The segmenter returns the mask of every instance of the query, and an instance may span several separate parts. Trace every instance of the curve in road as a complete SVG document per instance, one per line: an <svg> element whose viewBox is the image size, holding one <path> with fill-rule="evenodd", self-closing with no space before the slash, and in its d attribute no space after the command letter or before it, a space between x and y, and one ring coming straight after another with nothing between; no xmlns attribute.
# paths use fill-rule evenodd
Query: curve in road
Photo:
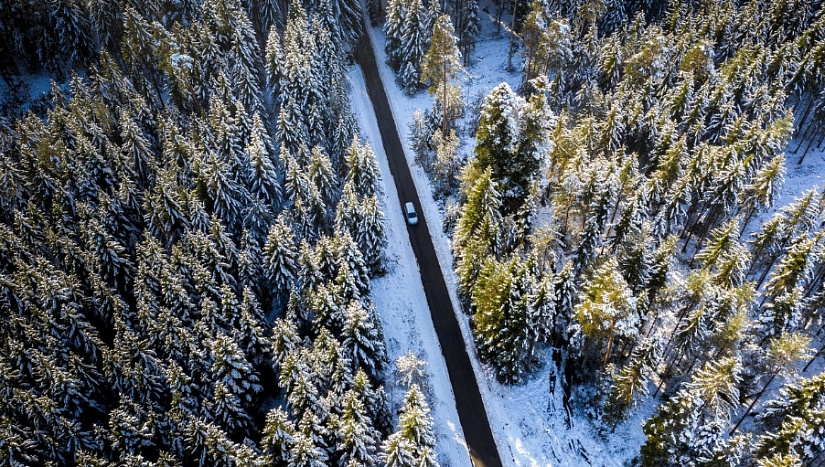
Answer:
<svg viewBox="0 0 825 467"><path fill-rule="evenodd" d="M378 70L369 35L365 31L354 51L355 59L362 69L370 98L376 115L383 144L388 160L391 173L395 181L400 209L408 201L413 203L419 216L419 223L413 226L407 225L410 242L418 262L422 281L434 325L446 363L456 402L457 411L471 460L475 467L502 467L501 460L494 440L478 385L452 305L421 207L418 195L398 135L394 119Z"/></svg>

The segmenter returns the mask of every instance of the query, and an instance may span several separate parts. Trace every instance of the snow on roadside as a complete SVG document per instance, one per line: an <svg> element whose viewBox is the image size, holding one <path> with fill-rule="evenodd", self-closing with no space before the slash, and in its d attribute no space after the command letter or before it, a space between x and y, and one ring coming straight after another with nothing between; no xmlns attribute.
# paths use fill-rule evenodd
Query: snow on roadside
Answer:
<svg viewBox="0 0 825 467"><path fill-rule="evenodd" d="M386 251L388 273L384 276L373 280L371 284L372 297L383 323L388 354L391 361L411 351L428 363L427 368L430 376L428 396L434 421L440 463L442 467L471 467L463 432L457 416L455 399L448 375L446 366L430 315L416 258L411 247L401 208L398 204L395 183L390 173L373 108L367 94L363 75L359 67L350 67L352 109L357 116L362 136L366 138L377 157L383 179L383 194L380 200L382 209L386 216L388 243ZM386 388L395 407L399 408L405 389L389 381Z"/></svg>

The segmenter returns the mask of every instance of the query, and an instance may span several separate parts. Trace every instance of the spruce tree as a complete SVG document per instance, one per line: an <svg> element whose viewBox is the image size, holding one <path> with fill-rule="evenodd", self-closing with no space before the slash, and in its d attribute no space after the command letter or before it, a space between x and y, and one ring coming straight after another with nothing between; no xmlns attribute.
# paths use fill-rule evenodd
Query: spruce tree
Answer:
<svg viewBox="0 0 825 467"><path fill-rule="evenodd" d="M575 318L583 334L589 339L599 342L606 340L606 348L603 360L603 365L607 365L612 351L614 341L617 336L621 338L633 338L638 335L640 326L638 314L636 308L636 300L623 277L619 273L618 264L615 258L610 258L593 273L593 277L582 287L581 302L574 307Z"/></svg>
<svg viewBox="0 0 825 467"><path fill-rule="evenodd" d="M495 260L488 260L481 269L478 279L473 289L472 302L474 310L472 322L480 352L484 357L492 362L496 369L498 378L504 381L518 381L523 371L529 368L533 348L538 336L537 325L532 306L531 295L534 281L526 267L517 265L518 258L514 258L509 261L501 263Z"/></svg>
<svg viewBox="0 0 825 467"><path fill-rule="evenodd" d="M405 67L401 74L401 85L411 94L418 88L421 71L421 62L428 49L431 32L428 28L427 19L428 12L420 0L408 0L405 6L404 20L400 29L400 62Z"/></svg>
<svg viewBox="0 0 825 467"><path fill-rule="evenodd" d="M373 465L377 463L376 451L379 434L373 427L371 421L368 416L363 402L355 391L351 390L345 392L341 416L333 418L333 424L337 433L338 442L336 446L336 454L338 454L338 466L346 467L353 463L357 465Z"/></svg>
<svg viewBox="0 0 825 467"><path fill-rule="evenodd" d="M385 49L388 64L396 71L407 62L402 61L403 56L402 49L402 30L406 21L407 9L407 4L402 0L389 0L387 6L387 18L384 27L384 31L386 36Z"/></svg>
<svg viewBox="0 0 825 467"><path fill-rule="evenodd" d="M423 394L417 385L413 384L405 395L398 423L398 430L390 435L384 443L383 447L385 463L389 466L400 467L410 467L414 465L428 467L438 467L438 463L434 452L435 442L433 431L433 422L428 405Z"/></svg>
<svg viewBox="0 0 825 467"><path fill-rule="evenodd" d="M442 116L441 132L446 134L448 121L457 114L456 109L460 109L463 104L460 98L460 88L453 83L462 70L460 53L457 46L452 23L449 15L442 15L435 21L429 47L421 62L421 81L429 84L428 92L436 98L436 102L440 104ZM433 1L432 5L437 5L438 1Z"/></svg>

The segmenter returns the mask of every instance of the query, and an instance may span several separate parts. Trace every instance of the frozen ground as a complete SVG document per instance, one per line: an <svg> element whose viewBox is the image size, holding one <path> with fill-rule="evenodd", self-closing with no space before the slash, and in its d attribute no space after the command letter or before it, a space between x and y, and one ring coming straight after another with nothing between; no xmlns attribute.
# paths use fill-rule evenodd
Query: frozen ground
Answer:
<svg viewBox="0 0 825 467"><path fill-rule="evenodd" d="M573 416L568 427L562 405L560 384L553 385L557 390L551 393L551 378L555 378L555 368L551 362L523 384L513 386L499 385L489 369L479 362L471 338L468 317L459 310L448 237L440 230L441 208L427 193L432 193L430 182L421 168L414 164L414 154L408 148L405 152L418 190L433 240L476 373L502 460L505 466L529 467L538 466L617 466L629 464L645 440L640 426L654 409L653 401L646 401L632 412L628 420L610 433L600 433L585 415ZM404 232L400 212L391 200L388 211L388 222L391 227L391 254L399 261L392 273L378 282L374 294L389 328L400 327L388 340L392 355L404 353L409 347L431 361L432 385L436 392L452 395L441 355L425 354L424 349L438 349L437 342L414 264L415 260ZM489 17L483 17L484 27L462 86L468 104L506 80L515 90L520 82L520 74L506 72L507 37L503 31L499 35ZM402 143L409 148L408 127L414 111L431 107L431 98L423 90L410 98L396 85L393 71L385 65L384 34L379 28L371 28L369 32L375 45L379 68L395 117ZM801 166L796 164L800 154L787 153L787 176L775 202L776 208L786 205L802 192L814 186L822 187L825 174L825 151L812 149ZM358 70L353 70L354 96L363 95L365 103L353 102L360 115L365 135L378 146L378 132L373 123L364 121L366 97ZM448 437L460 432L454 407L449 407ZM453 443L439 446L444 459L458 454ZM410 296L398 294L398 288L391 284L409 280ZM463 152L471 149L471 134L462 134ZM414 315L396 312L408 304L418 309ZM385 176L389 177L383 153L376 148ZM757 228L760 221L773 213L768 211L752 222L752 228ZM409 333L406 340L397 337L402 333ZM444 427L439 427L441 438L445 436ZM387 180L387 189L392 189L392 180ZM797 148L796 142L791 142L789 149ZM425 344L424 348L416 349L415 344ZM424 327L410 327L423 322Z"/></svg>
<svg viewBox="0 0 825 467"><path fill-rule="evenodd" d="M28 109L34 101L44 98L47 96L51 89L52 76L44 73L42 74L27 74L19 77L14 80L20 88L20 94L16 98L20 100L19 104L24 109ZM12 102L13 98L7 82L0 77L0 108Z"/></svg>
<svg viewBox="0 0 825 467"><path fill-rule="evenodd" d="M819 188L821 194L825 181L825 143L819 148L812 146L801 165L797 163L805 150L806 142L796 153L792 152L800 145L797 139L791 141L786 149L786 172L785 181L778 194L774 208L780 208L789 204L804 192L815 186ZM764 221L772 214L773 209L759 218ZM754 225L759 226L755 221Z"/></svg>

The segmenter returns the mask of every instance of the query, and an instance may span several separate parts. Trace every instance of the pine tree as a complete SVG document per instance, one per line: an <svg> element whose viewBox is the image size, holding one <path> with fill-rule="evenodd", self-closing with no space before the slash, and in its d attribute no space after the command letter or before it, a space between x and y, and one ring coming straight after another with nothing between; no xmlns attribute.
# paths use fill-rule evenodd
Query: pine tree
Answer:
<svg viewBox="0 0 825 467"><path fill-rule="evenodd" d="M144 209L147 214L148 227L151 233L163 241L165 245L170 245L180 238L183 231L189 228L189 221L183 207L182 190L177 181L177 170L171 169L167 171L159 171L158 179L153 188L144 199Z"/></svg>
<svg viewBox="0 0 825 467"><path fill-rule="evenodd" d="M121 396L119 406L110 412L109 425L109 438L113 449L123 457L127 454L137 454L152 445L153 426L145 410L126 397Z"/></svg>
<svg viewBox="0 0 825 467"><path fill-rule="evenodd" d="M264 64L268 89L274 96L279 94L281 82L285 79L282 75L283 71L283 54L281 44L281 38L280 34L276 28L270 27L264 54Z"/></svg>
<svg viewBox="0 0 825 467"><path fill-rule="evenodd" d="M362 252L365 264L372 274L378 274L384 270L384 251L388 243L384 213L380 210L377 196L373 195L364 199L361 205L361 211L363 224L357 237L357 241Z"/></svg>
<svg viewBox="0 0 825 467"><path fill-rule="evenodd" d="M646 222L640 229L634 229L627 235L618 252L618 261L621 272L634 294L638 296L641 292L647 292L649 283L654 272L655 253L649 246L656 244L650 233L651 226Z"/></svg>
<svg viewBox="0 0 825 467"><path fill-rule="evenodd" d="M154 159L150 145L150 141L147 138L144 131L135 121L132 114L129 110L124 109L121 113L119 121L123 143L122 150L124 158L128 161L131 172L135 177L141 187L149 187L152 180L152 174L156 171Z"/></svg>
<svg viewBox="0 0 825 467"><path fill-rule="evenodd" d="M547 133L546 127L552 118L545 107L545 100L541 93L534 95L529 102L514 93L506 83L502 83L491 91L485 98L482 104L474 151L476 158L474 162L481 169L490 167L493 179L502 184L501 191L507 212L516 212L529 193L530 186L540 167L539 163L542 156L540 149L546 145Z"/></svg>
<svg viewBox="0 0 825 467"><path fill-rule="evenodd" d="M428 92L436 98L436 103L441 106L442 119L441 132L446 135L448 121L455 116L463 105L460 98L460 89L452 82L462 72L461 57L457 45L451 20L449 15L442 15L435 21L429 47L421 62L421 81L429 84ZM432 1L431 5L437 5L438 1Z"/></svg>
<svg viewBox="0 0 825 467"><path fill-rule="evenodd" d="M433 423L429 407L417 385L413 384L405 395L398 423L398 430L389 436L383 445L384 461L388 466L397 467L412 467L413 465L427 467L439 467L434 451L435 445L435 438L433 432Z"/></svg>
<svg viewBox="0 0 825 467"><path fill-rule="evenodd" d="M261 98L261 86L258 79L263 57L255 34L252 25L244 12L235 10L235 28L228 60L231 66L231 74L236 98L244 105L246 111L251 113L263 110Z"/></svg>
<svg viewBox="0 0 825 467"><path fill-rule="evenodd" d="M312 150L311 160L308 169L308 175L309 179L317 188L327 206L333 206L337 203L340 192L339 182L337 178L330 159L320 146L316 146Z"/></svg>
<svg viewBox="0 0 825 467"><path fill-rule="evenodd" d="M383 455L382 458L387 467L413 467L417 465L417 460L414 456L414 445L400 434L400 431L390 435L384 442L382 450Z"/></svg>
<svg viewBox="0 0 825 467"><path fill-rule="evenodd" d="M649 394L648 384L652 373L661 357L659 347L656 341L646 339L633 349L629 362L613 377L613 381L605 408L607 419L615 424L626 416L627 410L635 403L638 397L643 397Z"/></svg>
<svg viewBox="0 0 825 467"><path fill-rule="evenodd" d="M718 450L724 447L723 432L730 414L738 404L739 391L738 384L741 380L742 364L735 358L727 358L716 362L710 362L696 372L691 381L685 384L674 397L660 407L657 413L645 422L643 429L648 439L641 449L643 465L653 465L657 463L687 465L698 459L709 459L719 454Z"/></svg>
<svg viewBox="0 0 825 467"><path fill-rule="evenodd" d="M327 454L321 448L316 445L312 438L299 431L293 437L293 442L291 456L288 462L288 467L326 467Z"/></svg>
<svg viewBox="0 0 825 467"><path fill-rule="evenodd" d="M776 454L766 458L758 460L758 467L802 467L803 465L798 455L794 454L784 455L780 454Z"/></svg>
<svg viewBox="0 0 825 467"><path fill-rule="evenodd" d="M553 342L556 347L560 347L567 344L569 339L568 332L569 325L572 321L574 314L574 304L578 295L577 286L571 263L567 263L556 276L553 283L555 298L555 316L553 334Z"/></svg>
<svg viewBox="0 0 825 467"><path fill-rule="evenodd" d="M353 300L347 307L345 311L346 320L342 332L342 344L345 356L350 362L354 372L360 367L372 378L377 379L383 370L386 362L386 357L383 345L380 341L381 336L375 322L375 318L368 313L359 301Z"/></svg>
<svg viewBox="0 0 825 467"><path fill-rule="evenodd" d="M606 349L602 364L606 366L609 360L615 337L628 338L633 338L638 335L640 325L636 307L636 300L623 277L619 273L618 264L615 258L610 258L593 273L593 277L583 286L581 294L581 302L574 307L575 318L583 334L588 338L595 341L607 340Z"/></svg>
<svg viewBox="0 0 825 467"><path fill-rule="evenodd" d="M349 390L344 395L341 416L333 418L333 425L337 433L338 441L335 452L339 455L338 466L346 467L352 463L356 465L374 465L377 461L376 452L377 442L381 439L378 433L373 427L371 421L368 417L363 402L354 390Z"/></svg>
<svg viewBox="0 0 825 467"><path fill-rule="evenodd" d="M276 167L269 144L270 139L259 114L256 113L253 118L253 125L250 137L250 141L246 149L249 158L250 168L248 184L251 194L267 204L274 212L280 205L282 195Z"/></svg>
<svg viewBox="0 0 825 467"><path fill-rule="evenodd" d="M252 427L252 419L243 407L243 403L241 397L228 389L222 382L218 381L214 386L211 399L207 401L206 406L211 420L227 430L229 433L246 432Z"/></svg>
<svg viewBox="0 0 825 467"><path fill-rule="evenodd" d="M491 254L498 254L498 245L500 224L502 216L500 212L501 204L497 183L492 179L492 174L489 168L479 173L469 164L465 169L464 176L464 187L467 191L467 201L464 205L454 232L454 251L457 258L456 263L456 272L459 278L460 292L467 297L471 295L473 287L484 259Z"/></svg>
<svg viewBox="0 0 825 467"><path fill-rule="evenodd" d="M259 393L262 389L259 383L258 375L246 358L242 350L231 336L218 335L209 343L211 364L210 368L211 378L216 384L220 383L226 396L235 395L239 400L239 404L250 404L255 394Z"/></svg>
<svg viewBox="0 0 825 467"><path fill-rule="evenodd" d="M498 378L505 381L518 381L522 372L529 367L532 350L538 336L530 296L534 280L529 274L528 267L517 265L518 257L503 263L493 260L488 260L481 269L477 282L473 288L472 303L474 310L472 318L473 328L481 354L495 365Z"/></svg>
<svg viewBox="0 0 825 467"><path fill-rule="evenodd" d="M784 153L776 156L766 164L754 175L749 184L744 187L742 212L746 212L742 227L742 233L747 228L752 216L761 209L772 206L778 187L783 183L785 171L784 164Z"/></svg>
<svg viewBox="0 0 825 467"><path fill-rule="evenodd" d="M407 0L404 17L400 32L400 63L406 67L401 73L401 84L410 94L417 90L421 73L421 63L429 46L430 32L427 23L427 11L420 0Z"/></svg>
<svg viewBox="0 0 825 467"><path fill-rule="evenodd" d="M385 49L388 64L397 72L406 62L402 60L404 56L402 52L402 32L406 19L408 9L406 2L399 0L389 0L387 6L387 18L384 27L384 31L386 36Z"/></svg>
<svg viewBox="0 0 825 467"><path fill-rule="evenodd" d="M450 129L449 133L445 135L440 130L436 130L432 137L432 142L435 147L435 155L432 162L432 171L437 194L446 195L453 192L458 181L457 176L461 167L461 161L458 153L458 149L460 141L454 129Z"/></svg>
<svg viewBox="0 0 825 467"><path fill-rule="evenodd" d="M271 341L273 363L281 365L289 355L293 353L301 343L301 341L296 324L291 319L278 318L273 325Z"/></svg>
<svg viewBox="0 0 825 467"><path fill-rule="evenodd" d="M380 170L374 153L367 142L363 145L359 144L357 138L353 138L352 143L346 154L346 160L347 174L345 183L351 181L355 192L359 196L366 197L382 193L381 187L381 179Z"/></svg>
<svg viewBox="0 0 825 467"><path fill-rule="evenodd" d="M269 283L273 287L275 296L283 298L291 288L298 273L298 253L292 230L286 223L282 216L271 228L263 249L264 260L264 273Z"/></svg>
<svg viewBox="0 0 825 467"><path fill-rule="evenodd" d="M505 82L495 88L486 96L482 105L474 152L478 163L482 167L490 167L495 180L503 182L509 175L508 167L513 148L518 137L517 117L525 104L511 89Z"/></svg>
<svg viewBox="0 0 825 467"><path fill-rule="evenodd" d="M823 421L822 414L825 391L825 376L820 375L790 383L781 389L777 398L766 404L765 411L760 416L767 430L766 434L760 437L756 449L757 457L780 456L799 456L800 460L813 462L825 449L825 438L823 434Z"/></svg>
<svg viewBox="0 0 825 467"><path fill-rule="evenodd" d="M740 419L734 426L731 431L731 435L736 431L777 375L788 372L793 367L796 362L810 357L809 346L811 341L809 337L798 333L786 333L771 341L767 354L769 365L769 372L770 376L761 390L756 394Z"/></svg>
<svg viewBox="0 0 825 467"><path fill-rule="evenodd" d="M265 454L273 461L279 465L281 465L289 460L294 442L293 437L296 432L294 425L289 419L286 412L280 407L272 408L267 414L266 421L263 430L263 437L261 441L261 447Z"/></svg>

